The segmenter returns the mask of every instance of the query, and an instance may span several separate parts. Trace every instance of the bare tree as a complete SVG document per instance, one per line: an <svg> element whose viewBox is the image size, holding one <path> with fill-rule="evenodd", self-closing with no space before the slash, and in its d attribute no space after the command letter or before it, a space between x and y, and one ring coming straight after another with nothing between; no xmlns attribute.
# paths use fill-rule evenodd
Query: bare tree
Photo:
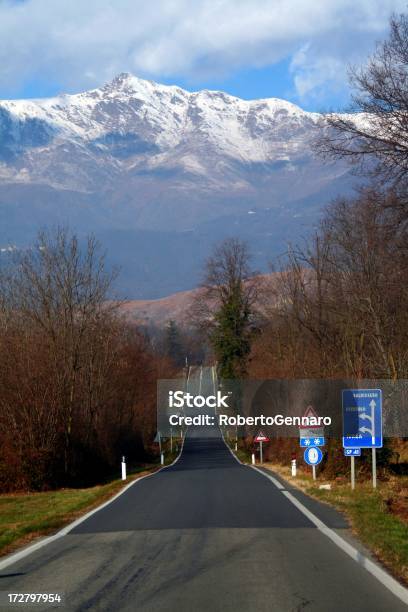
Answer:
<svg viewBox="0 0 408 612"><path fill-rule="evenodd" d="M264 376L326 377L389 378L394 380L405 377L408 372L408 298L407 255L401 244L401 236L390 221L390 211L384 204L385 194L371 190L362 191L354 200L340 199L327 208L321 225L315 236L304 247L292 249L274 283L274 290L263 333L255 342L251 362L251 373L257 370Z"/></svg>
<svg viewBox="0 0 408 612"><path fill-rule="evenodd" d="M156 355L146 338L120 316L120 304L109 299L112 276L106 269L105 258L92 236L81 245L76 236L63 229L53 232L41 232L35 246L17 258L14 266L0 274L0 490L28 489L97 481L111 473L121 455L126 454L130 460L143 459L149 450L155 432L156 380L174 373L165 357Z"/></svg>
<svg viewBox="0 0 408 612"><path fill-rule="evenodd" d="M364 67L350 69L350 81L354 91L352 108L348 109L354 114L350 115L334 113L326 115L322 123L324 129L323 136L319 139L318 148L324 155L334 158L349 158L353 162L359 162L363 171L380 177L395 187L401 185L406 186L408 170L408 15L402 14L391 17L389 38L378 45L374 53Z"/></svg>

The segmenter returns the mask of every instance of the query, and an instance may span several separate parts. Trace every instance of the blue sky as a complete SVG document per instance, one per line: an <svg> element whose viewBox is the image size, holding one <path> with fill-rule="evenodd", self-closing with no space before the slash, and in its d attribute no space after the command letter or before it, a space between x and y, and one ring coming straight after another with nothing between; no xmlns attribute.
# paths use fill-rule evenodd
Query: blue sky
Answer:
<svg viewBox="0 0 408 612"><path fill-rule="evenodd" d="M293 101L308 110L323 110L344 108L350 100L346 66L363 63L374 48L375 42L387 36L389 15L406 10L406 0L154 0L86 0L0 0L0 98L39 97L54 95L63 92L72 93L98 86L124 71L160 82L179 85L188 89L220 89L244 98L279 97Z"/></svg>
<svg viewBox="0 0 408 612"><path fill-rule="evenodd" d="M288 57L276 63L259 68L243 68L226 75L212 77L197 81L193 79L180 77L175 81L179 85L190 90L205 88L210 89L220 89L238 97L245 99L276 97L291 101L301 106L306 110L321 112L347 107L350 102L350 90L346 82L329 86L323 95L316 93L300 97L296 89L290 67L292 58ZM172 84L174 79L163 78L162 83Z"/></svg>

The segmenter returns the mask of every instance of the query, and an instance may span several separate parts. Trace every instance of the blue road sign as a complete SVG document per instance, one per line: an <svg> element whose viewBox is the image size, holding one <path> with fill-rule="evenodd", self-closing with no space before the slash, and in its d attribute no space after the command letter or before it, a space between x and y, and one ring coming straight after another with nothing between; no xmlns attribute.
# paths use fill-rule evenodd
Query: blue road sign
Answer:
<svg viewBox="0 0 408 612"><path fill-rule="evenodd" d="M344 456L361 456L361 448L344 448Z"/></svg>
<svg viewBox="0 0 408 612"><path fill-rule="evenodd" d="M382 447L383 443L382 428L382 393L381 389L344 389L342 393L343 421L343 448L375 448Z"/></svg>
<svg viewBox="0 0 408 612"><path fill-rule="evenodd" d="M310 447L305 449L304 454L304 459L307 464L312 465L316 465L320 463L323 457L323 454L319 447Z"/></svg>
<svg viewBox="0 0 408 612"><path fill-rule="evenodd" d="M307 437L303 438L300 438L300 445L301 447L324 446L325 444L325 438L323 437Z"/></svg>

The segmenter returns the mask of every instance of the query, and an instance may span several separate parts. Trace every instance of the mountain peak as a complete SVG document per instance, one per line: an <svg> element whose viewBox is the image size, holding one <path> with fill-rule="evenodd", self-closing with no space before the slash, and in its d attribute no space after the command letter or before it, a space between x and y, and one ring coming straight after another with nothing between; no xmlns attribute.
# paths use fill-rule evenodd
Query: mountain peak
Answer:
<svg viewBox="0 0 408 612"><path fill-rule="evenodd" d="M122 72L104 85L100 90L104 92L124 92L129 93L134 92L149 97L153 94L159 93L162 94L166 92L171 95L176 93L181 95L187 99L195 99L199 98L217 101L227 105L233 103L242 105L245 107L268 107L270 111L281 109L285 109L291 114L306 113L297 105L283 99L271 97L269 98L244 99L221 90L216 90L204 89L196 91L192 91L186 90L176 85L164 85L151 80L140 78L128 72Z"/></svg>
<svg viewBox="0 0 408 612"><path fill-rule="evenodd" d="M112 81L112 83L115 83L120 84L124 82L128 81L133 78L135 76L128 72L120 72Z"/></svg>
<svg viewBox="0 0 408 612"><path fill-rule="evenodd" d="M199 262L208 256L208 245L230 233L254 241L258 253L274 244L277 253L284 251L286 241L296 239L292 228L304 228L315 220L321 205L341 183L343 193L349 186L348 167L338 164L325 166L316 159L311 145L318 116L304 111L289 102L275 98L246 100L221 92L205 90L191 92L176 86L156 83L122 72L103 86L80 93L35 100L0 101L0 208L7 223L0 223L0 243L12 241L18 244L32 233L33 219L40 225L59 225L67 223L81 232L97 231L108 237L107 246L114 257L118 251L127 256L116 260L126 270L132 286L152 290L150 276L161 286L161 294L193 285ZM185 258L185 252L193 252L193 258ZM137 257L131 255L137 242Z"/></svg>
<svg viewBox="0 0 408 612"><path fill-rule="evenodd" d="M104 90L120 90L129 88L134 88L135 84L139 83L144 84L150 82L137 77L128 72L122 72L106 83L102 88Z"/></svg>

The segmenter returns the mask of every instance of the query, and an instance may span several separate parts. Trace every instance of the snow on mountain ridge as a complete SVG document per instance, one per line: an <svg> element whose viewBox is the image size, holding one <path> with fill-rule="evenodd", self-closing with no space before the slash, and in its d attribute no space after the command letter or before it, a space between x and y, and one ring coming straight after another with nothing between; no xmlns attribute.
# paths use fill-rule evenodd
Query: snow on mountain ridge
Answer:
<svg viewBox="0 0 408 612"><path fill-rule="evenodd" d="M202 129L212 130L218 139L231 140L231 129L241 142L243 136L246 141L251 134L245 130L240 138L236 127L243 128L253 114L258 114L260 123L266 124L278 114L286 114L286 118L308 117L313 122L319 115L312 113L307 113L292 103L275 98L254 100L243 100L223 92L206 90L189 92L177 86L162 85L124 73L102 87L77 94L66 94L52 98L21 100L10 100L0 101L0 108L9 112L12 118L18 121L24 121L35 118L46 123L57 132L69 138L81 138L92 140L107 133L113 128L120 131L121 127L125 130L142 108L144 112L143 119L150 121L153 127L160 127L159 132L169 132L165 135L157 134L156 144L170 145L178 142L182 133L197 126L198 120ZM109 110L110 101L119 104L131 104L131 110L126 113L122 107L115 122L110 121Z"/></svg>
<svg viewBox="0 0 408 612"><path fill-rule="evenodd" d="M345 162L325 163L315 155L312 142L321 115L304 111L292 103L277 99L245 100L217 91L188 92L177 86L162 85L122 73L102 87L81 93L45 99L0 101L0 242L27 245L40 225L67 224L78 232L97 233L125 274L132 295L159 295L194 285L212 243L234 234L255 245L255 267L262 269L267 254L284 252L287 239L293 241L319 218L321 206L336 195L349 193L353 179Z"/></svg>

